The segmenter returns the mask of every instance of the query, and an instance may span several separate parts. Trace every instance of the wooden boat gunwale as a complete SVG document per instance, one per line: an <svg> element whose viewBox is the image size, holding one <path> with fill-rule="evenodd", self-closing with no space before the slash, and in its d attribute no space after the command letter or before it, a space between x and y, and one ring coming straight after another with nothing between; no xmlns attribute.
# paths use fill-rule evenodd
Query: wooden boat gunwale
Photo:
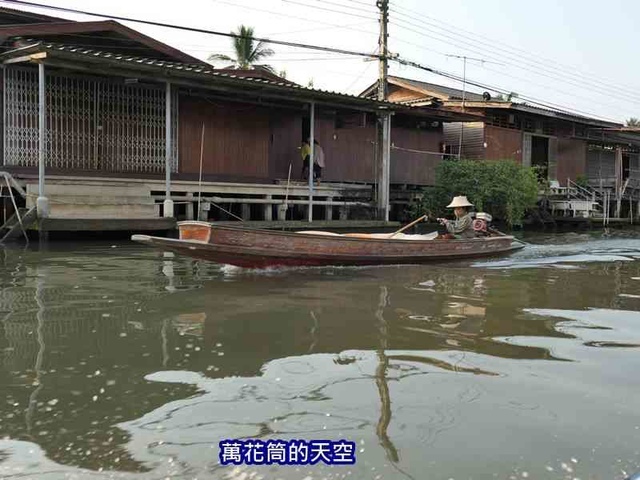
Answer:
<svg viewBox="0 0 640 480"><path fill-rule="evenodd" d="M249 227L222 225L215 225L207 222L197 221L183 221L177 223L179 228L182 225L195 225L206 226L211 229L217 229L256 233L281 237L288 236L298 238L302 235L309 238L328 240L382 243L394 242L401 243L414 242L425 243L432 242L435 240L421 239L383 238L353 237L342 235L327 235L286 231L272 230ZM481 241L485 242L490 241L505 241L509 239L517 241L514 236L498 236L494 237L483 237L468 239L450 239L445 241L449 244L456 244ZM210 243L207 241L198 241L202 244Z"/></svg>
<svg viewBox="0 0 640 480"><path fill-rule="evenodd" d="M324 266L424 264L429 262L484 257L508 253L523 248L512 236L483 237L479 238L442 240L352 237L348 236L276 231L254 228L223 226L201 222L180 222L182 227L194 227L193 231L186 230L180 233L188 238L175 239L137 235L132 236L132 240L159 248L163 248L204 260L250 268L262 268L274 266Z"/></svg>

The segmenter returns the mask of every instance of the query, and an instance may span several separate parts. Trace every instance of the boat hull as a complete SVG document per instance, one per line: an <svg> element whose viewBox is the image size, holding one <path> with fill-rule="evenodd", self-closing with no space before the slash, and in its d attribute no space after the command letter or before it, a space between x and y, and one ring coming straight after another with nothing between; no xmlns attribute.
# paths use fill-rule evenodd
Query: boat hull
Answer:
<svg viewBox="0 0 640 480"><path fill-rule="evenodd" d="M139 235L131 237L134 241L200 259L248 268L263 268L281 266L315 266L415 264L446 260L482 257L507 253L522 248L522 244L513 244L513 237L506 236L460 240L407 240L351 237L336 235L305 234L233 227L222 227L202 222L180 222L181 239L172 239Z"/></svg>

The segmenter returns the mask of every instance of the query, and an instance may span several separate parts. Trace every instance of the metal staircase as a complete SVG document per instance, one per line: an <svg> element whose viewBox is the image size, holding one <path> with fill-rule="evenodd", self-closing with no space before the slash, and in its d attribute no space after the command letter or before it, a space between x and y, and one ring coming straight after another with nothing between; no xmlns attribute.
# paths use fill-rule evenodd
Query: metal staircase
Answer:
<svg viewBox="0 0 640 480"><path fill-rule="evenodd" d="M602 217L605 211L606 195L591 188L580 185L568 179L566 187L561 187L555 182L557 186L551 186L549 193L549 200L551 207L553 213L558 212L562 212L565 216L582 217Z"/></svg>

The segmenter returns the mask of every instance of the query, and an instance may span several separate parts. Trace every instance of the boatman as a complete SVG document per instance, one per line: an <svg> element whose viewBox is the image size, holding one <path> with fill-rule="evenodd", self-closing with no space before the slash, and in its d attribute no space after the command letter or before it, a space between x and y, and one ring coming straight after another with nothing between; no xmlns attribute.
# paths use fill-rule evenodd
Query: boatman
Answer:
<svg viewBox="0 0 640 480"><path fill-rule="evenodd" d="M468 200L466 196L456 196L446 208L453 208L456 220L452 221L443 218L437 219L446 231L440 232L439 238L455 238L460 239L473 238L475 237L475 233L473 229L473 221L468 209L474 206Z"/></svg>

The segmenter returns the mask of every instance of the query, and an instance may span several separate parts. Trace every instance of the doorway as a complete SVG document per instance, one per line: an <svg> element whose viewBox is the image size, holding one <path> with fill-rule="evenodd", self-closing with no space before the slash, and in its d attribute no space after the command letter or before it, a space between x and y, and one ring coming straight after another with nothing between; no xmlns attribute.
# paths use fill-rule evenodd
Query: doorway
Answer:
<svg viewBox="0 0 640 480"><path fill-rule="evenodd" d="M540 180L545 180L548 178L549 168L549 140L547 137L535 136L531 136L531 167L537 167L537 174Z"/></svg>

